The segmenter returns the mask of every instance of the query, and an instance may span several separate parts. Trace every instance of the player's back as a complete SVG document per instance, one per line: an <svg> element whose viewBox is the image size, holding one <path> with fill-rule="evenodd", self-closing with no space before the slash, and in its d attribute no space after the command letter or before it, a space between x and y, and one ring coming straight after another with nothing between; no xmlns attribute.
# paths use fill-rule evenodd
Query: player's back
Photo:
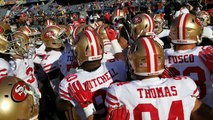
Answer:
<svg viewBox="0 0 213 120"><path fill-rule="evenodd" d="M212 101L213 103L212 95L213 87L212 89L213 82L211 77L211 73L205 65L201 60L199 56L199 52L204 48L203 46L199 46L195 48L188 50L183 50L175 51L172 49L166 49L165 52L165 66L169 68L169 72L170 71L176 75L188 76L189 77L194 80L198 87L199 87L200 93L200 97L202 100L204 102L209 105L213 107ZM209 46L204 46L207 47Z"/></svg>
<svg viewBox="0 0 213 120"><path fill-rule="evenodd" d="M102 63L102 65L97 69L91 72L86 71L82 69L77 70L77 73L67 75L60 83L59 88L60 86L60 91L59 91L61 98L67 100L72 100L73 99L68 97L70 96L68 91L69 87L73 83L78 80L85 88L89 88L93 94L93 103L96 109L96 114L102 115L106 113L105 107L104 105L104 101L106 94L106 90L110 85L111 84L116 81L125 81L126 79L126 69L125 62L116 59L112 59L107 62ZM83 112L80 116L81 116L83 120L84 117ZM78 106L75 108L79 109Z"/></svg>
<svg viewBox="0 0 213 120"><path fill-rule="evenodd" d="M184 120L182 119L188 120L190 119L190 115L194 105L196 98L191 96L197 96L199 93L195 84L190 78L186 77L177 77L175 81L173 78L159 79L161 78L153 78L142 80L137 80L130 82L113 84L107 91L106 103L107 107L118 107L123 105L127 105L126 106L130 113L130 120L152 120L157 119L164 120L173 119Z"/></svg>

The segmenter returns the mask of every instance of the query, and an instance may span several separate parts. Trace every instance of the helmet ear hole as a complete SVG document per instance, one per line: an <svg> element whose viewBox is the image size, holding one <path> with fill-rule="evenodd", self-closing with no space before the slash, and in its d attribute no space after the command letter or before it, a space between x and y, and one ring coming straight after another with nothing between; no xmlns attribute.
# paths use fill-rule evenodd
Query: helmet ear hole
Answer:
<svg viewBox="0 0 213 120"><path fill-rule="evenodd" d="M8 95L4 95L4 97L8 98L10 96Z"/></svg>
<svg viewBox="0 0 213 120"><path fill-rule="evenodd" d="M88 54L89 56L89 48L88 44L85 50L87 56Z"/></svg>
<svg viewBox="0 0 213 120"><path fill-rule="evenodd" d="M195 23L195 21L196 20L192 19L192 22Z"/></svg>
<svg viewBox="0 0 213 120"><path fill-rule="evenodd" d="M146 24L145 27L145 29L149 26Z"/></svg>

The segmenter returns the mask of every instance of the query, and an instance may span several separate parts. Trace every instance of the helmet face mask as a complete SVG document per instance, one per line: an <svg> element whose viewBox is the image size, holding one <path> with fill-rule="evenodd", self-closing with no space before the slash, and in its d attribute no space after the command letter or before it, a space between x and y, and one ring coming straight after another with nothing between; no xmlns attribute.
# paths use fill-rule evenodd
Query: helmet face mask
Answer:
<svg viewBox="0 0 213 120"><path fill-rule="evenodd" d="M40 38L41 34L38 30L31 28L27 26L23 26L21 27L20 27L18 31L23 33L27 35L29 37L30 41L30 45L34 50L34 45L37 45L37 42L41 44L43 43L41 42L40 41Z"/></svg>
<svg viewBox="0 0 213 120"><path fill-rule="evenodd" d="M170 32L169 36L174 44L195 44L195 43L199 44L201 42L200 37L202 33L203 29L203 28L198 18L192 14L188 14L183 14L181 15L177 18L175 20L170 28Z"/></svg>
<svg viewBox="0 0 213 120"><path fill-rule="evenodd" d="M151 38L143 37L134 42L130 47L129 51L128 52L128 58L130 66L131 69L133 73L131 74L135 74L141 76L151 76L160 75L164 70L164 54L163 50L158 43Z"/></svg>
<svg viewBox="0 0 213 120"><path fill-rule="evenodd" d="M210 16L208 12L204 11L199 11L201 12L198 12L197 16L201 22L203 26L206 26L204 27L208 26L209 23L210 25Z"/></svg>
<svg viewBox="0 0 213 120"><path fill-rule="evenodd" d="M29 50L34 48L31 48L30 47L30 38L25 34L21 32L17 32L15 33L14 33L12 41L10 41L10 45L13 50L14 50L16 56L17 55L27 57L31 54L33 54L28 51L31 51Z"/></svg>
<svg viewBox="0 0 213 120"><path fill-rule="evenodd" d="M164 20L163 15L159 14L155 14L157 15L154 15L153 20L154 18L154 23L155 29L154 27L154 32L157 34L161 33L163 30L164 24Z"/></svg>

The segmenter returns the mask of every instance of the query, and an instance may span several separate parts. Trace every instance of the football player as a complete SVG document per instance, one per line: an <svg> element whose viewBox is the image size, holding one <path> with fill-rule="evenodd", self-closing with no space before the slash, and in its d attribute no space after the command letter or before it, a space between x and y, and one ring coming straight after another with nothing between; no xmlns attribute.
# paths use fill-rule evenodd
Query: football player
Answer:
<svg viewBox="0 0 213 120"><path fill-rule="evenodd" d="M75 51L77 59L80 69L74 74L70 74L65 77L60 83L60 93L61 99L63 99L71 102L72 104L77 110L82 119L91 119L94 117L100 119L104 119L106 115L106 111L104 103L106 92L106 88L108 88L111 83L118 81L126 81L126 66L124 60L125 60L122 54L122 49L119 44L116 38L117 34L115 30L108 28L107 33L108 37L111 42L115 52L114 56L118 59L112 59L105 62L101 62L103 56L104 50L103 42L95 31L87 30L83 31L79 34L78 41L75 45Z"/></svg>
<svg viewBox="0 0 213 120"><path fill-rule="evenodd" d="M10 46L9 43L6 38L2 35L0 35L0 79L7 76L13 76L13 72L9 63L10 59L11 60L9 52L10 47L8 46Z"/></svg>
<svg viewBox="0 0 213 120"><path fill-rule="evenodd" d="M158 38L162 40L164 43L164 48L171 48L171 42L168 38L170 30L169 29L165 29L165 25L164 14L160 13L162 14L155 14L153 17L154 23L155 29L154 27L154 32Z"/></svg>
<svg viewBox="0 0 213 120"><path fill-rule="evenodd" d="M65 30L62 25L60 28L58 25L50 25L43 30L41 34L41 39L43 42L45 46L45 53L44 57L41 58L41 63L40 63L45 73L47 74L48 78L48 83L44 82L45 87L42 89L49 89L45 92L49 93L49 97L51 98L51 103L53 104L50 104L52 109L54 109L56 100L59 94L59 92L58 90L60 81L63 79L64 75L68 74L70 72L70 68L74 67L74 63L72 62L75 62L73 57L74 57L72 52L69 50L71 50L71 46L65 45L66 34L65 35ZM61 117L63 117L64 111L59 111L59 109L57 106L56 110L51 110L51 112L56 112L56 113L60 119L64 119ZM49 83L51 87L50 89L49 87ZM45 96L47 95L44 92ZM68 43L66 43L66 44L70 44ZM54 93L52 91L53 89ZM48 107L50 106L45 106Z"/></svg>
<svg viewBox="0 0 213 120"><path fill-rule="evenodd" d="M30 85L35 89L37 94L39 97L40 99L41 95L38 86L38 82L35 75L34 70L34 65L31 55L32 57L32 53L28 51L31 49L29 45L30 43L30 39L25 33L17 31L18 32L15 32L11 41L10 40L11 50L11 56L12 60L10 60L11 67L15 76L23 80Z"/></svg>
<svg viewBox="0 0 213 120"><path fill-rule="evenodd" d="M205 103L212 107L213 107L213 89L212 84L213 86L212 74L213 70L212 72L213 61L212 63L213 55L212 46L196 46L201 42L200 38L202 33L202 26L199 20L195 15L189 14L184 14L176 18L171 27L170 32L170 36L171 40L174 45L174 49L165 49L165 64L169 73L172 73L168 76L173 76L180 75L187 76L194 80L198 87L200 91L200 99ZM168 71L164 73L168 74Z"/></svg>
<svg viewBox="0 0 213 120"><path fill-rule="evenodd" d="M189 120L192 112L194 114L197 110L197 114L201 115L202 114L204 118L212 119L212 109L198 100L199 92L196 85L193 80L187 77L182 77L180 76L172 78L165 78L167 79L159 78L164 70L164 52L160 45L155 41L151 38L143 37L135 41L130 47L128 54L128 59L130 66L132 70L132 76L133 80L129 82L125 82L115 83L110 86L107 90L106 96L105 103L108 109L107 120L141 120L145 119L149 120L160 119L164 120L168 119Z"/></svg>
<svg viewBox="0 0 213 120"><path fill-rule="evenodd" d="M58 86L62 76L63 76L60 71L60 66L59 68L58 60L62 54L63 49L63 42L60 37L61 33L62 35L64 31L58 26L56 25L50 25L43 30L41 34L41 39L43 42L45 46L45 52L46 52L43 58L41 58L41 63L40 63L44 71L48 76L49 81L50 79L50 84L52 88L56 93L57 95L58 91Z"/></svg>

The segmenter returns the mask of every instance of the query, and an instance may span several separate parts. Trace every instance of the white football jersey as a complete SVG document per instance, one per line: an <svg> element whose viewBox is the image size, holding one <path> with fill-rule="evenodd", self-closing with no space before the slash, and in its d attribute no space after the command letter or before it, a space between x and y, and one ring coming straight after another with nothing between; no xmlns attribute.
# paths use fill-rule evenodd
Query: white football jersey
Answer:
<svg viewBox="0 0 213 120"><path fill-rule="evenodd" d="M58 51L51 50L50 52L47 52L41 62L41 65L45 73L48 73L54 70L59 68L58 61L58 60L62 54L62 52Z"/></svg>
<svg viewBox="0 0 213 120"><path fill-rule="evenodd" d="M203 27L203 32L201 37L206 37L212 40L213 42L213 31L210 26L206 26L208 27Z"/></svg>
<svg viewBox="0 0 213 120"><path fill-rule="evenodd" d="M93 103L96 109L97 113L97 114L101 114L106 113L104 102L105 98L106 90L113 82L120 81L125 81L127 76L126 75L127 70L124 62L119 60L114 59L107 62L102 63L102 65L96 70L92 72L88 72L83 70L79 70L77 73L68 75L60 82L59 89L59 93L61 98L69 101L75 105L76 105L77 109L79 110L78 106L72 98L68 91L68 89L69 85L73 83L75 81L79 80L81 84L85 86L85 87L89 87L93 93ZM83 112L79 112L79 113L83 120L84 118L85 120L85 116Z"/></svg>
<svg viewBox="0 0 213 120"><path fill-rule="evenodd" d="M212 74L198 56L200 51L205 47L201 46L198 46L198 47L188 50L183 50L175 51L172 49L165 49L165 66L169 68L169 70L173 72L176 75L180 75L187 76L194 80L198 87L200 91L200 97L202 101L212 107L213 107L213 80L211 77ZM209 46L204 46L207 47Z"/></svg>
<svg viewBox="0 0 213 120"><path fill-rule="evenodd" d="M65 51L66 52L62 52L62 54L59 59L58 61L58 65L59 63L61 73L65 76L71 73L75 73L76 71L77 66L78 68L78 64L75 55L74 57L74 52L75 51L71 50L67 52Z"/></svg>
<svg viewBox="0 0 213 120"><path fill-rule="evenodd" d="M106 98L105 103L108 108L116 108L125 105L129 111L130 115L130 120L152 120L156 119L163 120L173 119L182 120L189 120L190 118L191 112L194 106L196 98L199 94L197 87L193 80L187 77L178 77L176 78L169 78L163 79L157 78L153 78L141 80L135 80L130 82L116 83L111 85L107 90Z"/></svg>
<svg viewBox="0 0 213 120"><path fill-rule="evenodd" d="M35 54L33 55L33 59L34 63L39 64L41 64L41 62L43 58L46 54L45 48L46 48L44 44L43 43L40 47L36 48L35 49Z"/></svg>
<svg viewBox="0 0 213 120"><path fill-rule="evenodd" d="M51 75L53 76L49 76L50 82L51 87L52 87L55 92L58 92L58 86L60 82L60 76L59 71L60 71L60 67L58 63L58 61L60 57L62 54L62 52L53 50L52 50L48 52L47 52L45 56L43 58L41 62L41 65L45 73L47 73L47 74L51 72L56 71L58 70L58 73L54 74L56 76Z"/></svg>
<svg viewBox="0 0 213 120"><path fill-rule="evenodd" d="M14 75L19 78L23 80L34 88L37 94L41 97L40 94L40 92L38 88L38 84L34 71L34 64L32 59L29 59L26 58L22 59L17 59L10 61L10 62Z"/></svg>
<svg viewBox="0 0 213 120"><path fill-rule="evenodd" d="M101 61L102 63L107 61L111 59L115 59L114 55L112 54L114 53L108 52L104 52L103 55L103 57Z"/></svg>
<svg viewBox="0 0 213 120"><path fill-rule="evenodd" d="M7 76L13 76L13 72L11 68L9 63L5 60L2 58L0 58L0 79Z"/></svg>
<svg viewBox="0 0 213 120"><path fill-rule="evenodd" d="M161 38L164 37L169 36L170 30L168 29L163 29L163 31L157 35L160 39Z"/></svg>

